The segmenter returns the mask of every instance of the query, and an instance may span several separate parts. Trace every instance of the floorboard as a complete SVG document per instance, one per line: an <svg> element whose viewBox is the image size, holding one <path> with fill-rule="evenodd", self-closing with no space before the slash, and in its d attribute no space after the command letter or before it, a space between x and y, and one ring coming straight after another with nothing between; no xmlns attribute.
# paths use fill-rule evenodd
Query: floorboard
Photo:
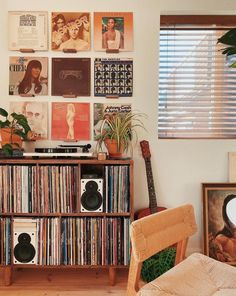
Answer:
<svg viewBox="0 0 236 296"><path fill-rule="evenodd" d="M13 278L13 282L11 286L4 286L3 283L2 270L0 270L0 296L87 296L100 296L104 295L125 296L128 275L128 271L123 269L117 271L116 283L115 286L110 286L108 270L89 269L57 270L53 269L53 270L48 269L44 270L34 269L20 269L14 271Z"/></svg>

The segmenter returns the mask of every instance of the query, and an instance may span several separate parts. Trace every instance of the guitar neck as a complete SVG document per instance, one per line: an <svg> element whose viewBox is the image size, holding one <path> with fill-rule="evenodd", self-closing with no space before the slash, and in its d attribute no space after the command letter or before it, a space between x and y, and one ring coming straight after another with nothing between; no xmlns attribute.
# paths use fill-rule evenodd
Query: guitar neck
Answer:
<svg viewBox="0 0 236 296"><path fill-rule="evenodd" d="M157 212L157 206L155 190L153 178L151 163L150 159L145 159L146 172L148 188L149 196L149 204L150 210L152 214Z"/></svg>

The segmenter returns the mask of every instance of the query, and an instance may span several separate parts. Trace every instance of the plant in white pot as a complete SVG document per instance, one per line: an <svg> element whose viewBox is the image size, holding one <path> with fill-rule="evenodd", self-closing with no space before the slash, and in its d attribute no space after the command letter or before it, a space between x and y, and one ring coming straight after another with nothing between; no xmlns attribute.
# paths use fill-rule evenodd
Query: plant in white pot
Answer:
<svg viewBox="0 0 236 296"><path fill-rule="evenodd" d="M103 121L101 127L100 134L95 137L98 142L98 148L102 150L102 146L104 143L106 147L111 158L121 158L123 153L128 151L132 146L132 140L135 138L137 141L137 128L145 129L144 125L141 118L147 117L142 113L136 113L129 112L125 113L121 113L111 114L108 119L107 116Z"/></svg>
<svg viewBox="0 0 236 296"><path fill-rule="evenodd" d="M3 116L3 120L0 120L0 141L2 148L1 148L5 155L9 156L13 154L13 150L16 149L21 149L22 145L22 140L32 140L34 136L29 125L26 117L22 114L11 113L9 116L8 112L4 109L0 107L0 113L1 119Z"/></svg>

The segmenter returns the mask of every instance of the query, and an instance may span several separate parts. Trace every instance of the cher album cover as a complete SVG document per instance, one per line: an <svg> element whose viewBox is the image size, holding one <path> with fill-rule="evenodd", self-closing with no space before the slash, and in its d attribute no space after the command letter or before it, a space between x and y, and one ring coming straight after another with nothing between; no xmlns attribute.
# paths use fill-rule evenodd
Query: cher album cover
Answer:
<svg viewBox="0 0 236 296"><path fill-rule="evenodd" d="M52 102L52 112L51 116L52 120L51 133L51 140L63 140L67 141L84 140L90 140L90 103L60 102Z"/></svg>
<svg viewBox="0 0 236 296"><path fill-rule="evenodd" d="M15 57L9 57L9 95L23 95L27 96L48 95L48 57L28 57L19 56Z"/></svg>
<svg viewBox="0 0 236 296"><path fill-rule="evenodd" d="M90 58L52 58L52 95L55 96L71 95L78 96L90 96L90 80L91 82L90 73L91 62Z"/></svg>
<svg viewBox="0 0 236 296"><path fill-rule="evenodd" d="M90 50L90 43L91 45L90 38L91 40L90 33L91 29L90 28L90 13L86 12L52 12L51 17L51 49L57 51L71 50L82 51L86 51Z"/></svg>
<svg viewBox="0 0 236 296"><path fill-rule="evenodd" d="M94 12L94 47L96 51L118 50L121 51L133 51L133 12Z"/></svg>

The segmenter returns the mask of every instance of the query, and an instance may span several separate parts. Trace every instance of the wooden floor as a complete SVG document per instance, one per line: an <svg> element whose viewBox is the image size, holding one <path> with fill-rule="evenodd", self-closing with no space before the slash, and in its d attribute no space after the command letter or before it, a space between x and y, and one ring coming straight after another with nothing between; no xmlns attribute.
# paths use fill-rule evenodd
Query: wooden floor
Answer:
<svg viewBox="0 0 236 296"><path fill-rule="evenodd" d="M22 269L14 271L12 286L3 286L2 271L0 268L0 296L86 296L84 295L93 296L111 295L118 296L125 296L128 271L123 269L117 270L116 285L111 287L109 284L108 270L89 269L57 270Z"/></svg>

